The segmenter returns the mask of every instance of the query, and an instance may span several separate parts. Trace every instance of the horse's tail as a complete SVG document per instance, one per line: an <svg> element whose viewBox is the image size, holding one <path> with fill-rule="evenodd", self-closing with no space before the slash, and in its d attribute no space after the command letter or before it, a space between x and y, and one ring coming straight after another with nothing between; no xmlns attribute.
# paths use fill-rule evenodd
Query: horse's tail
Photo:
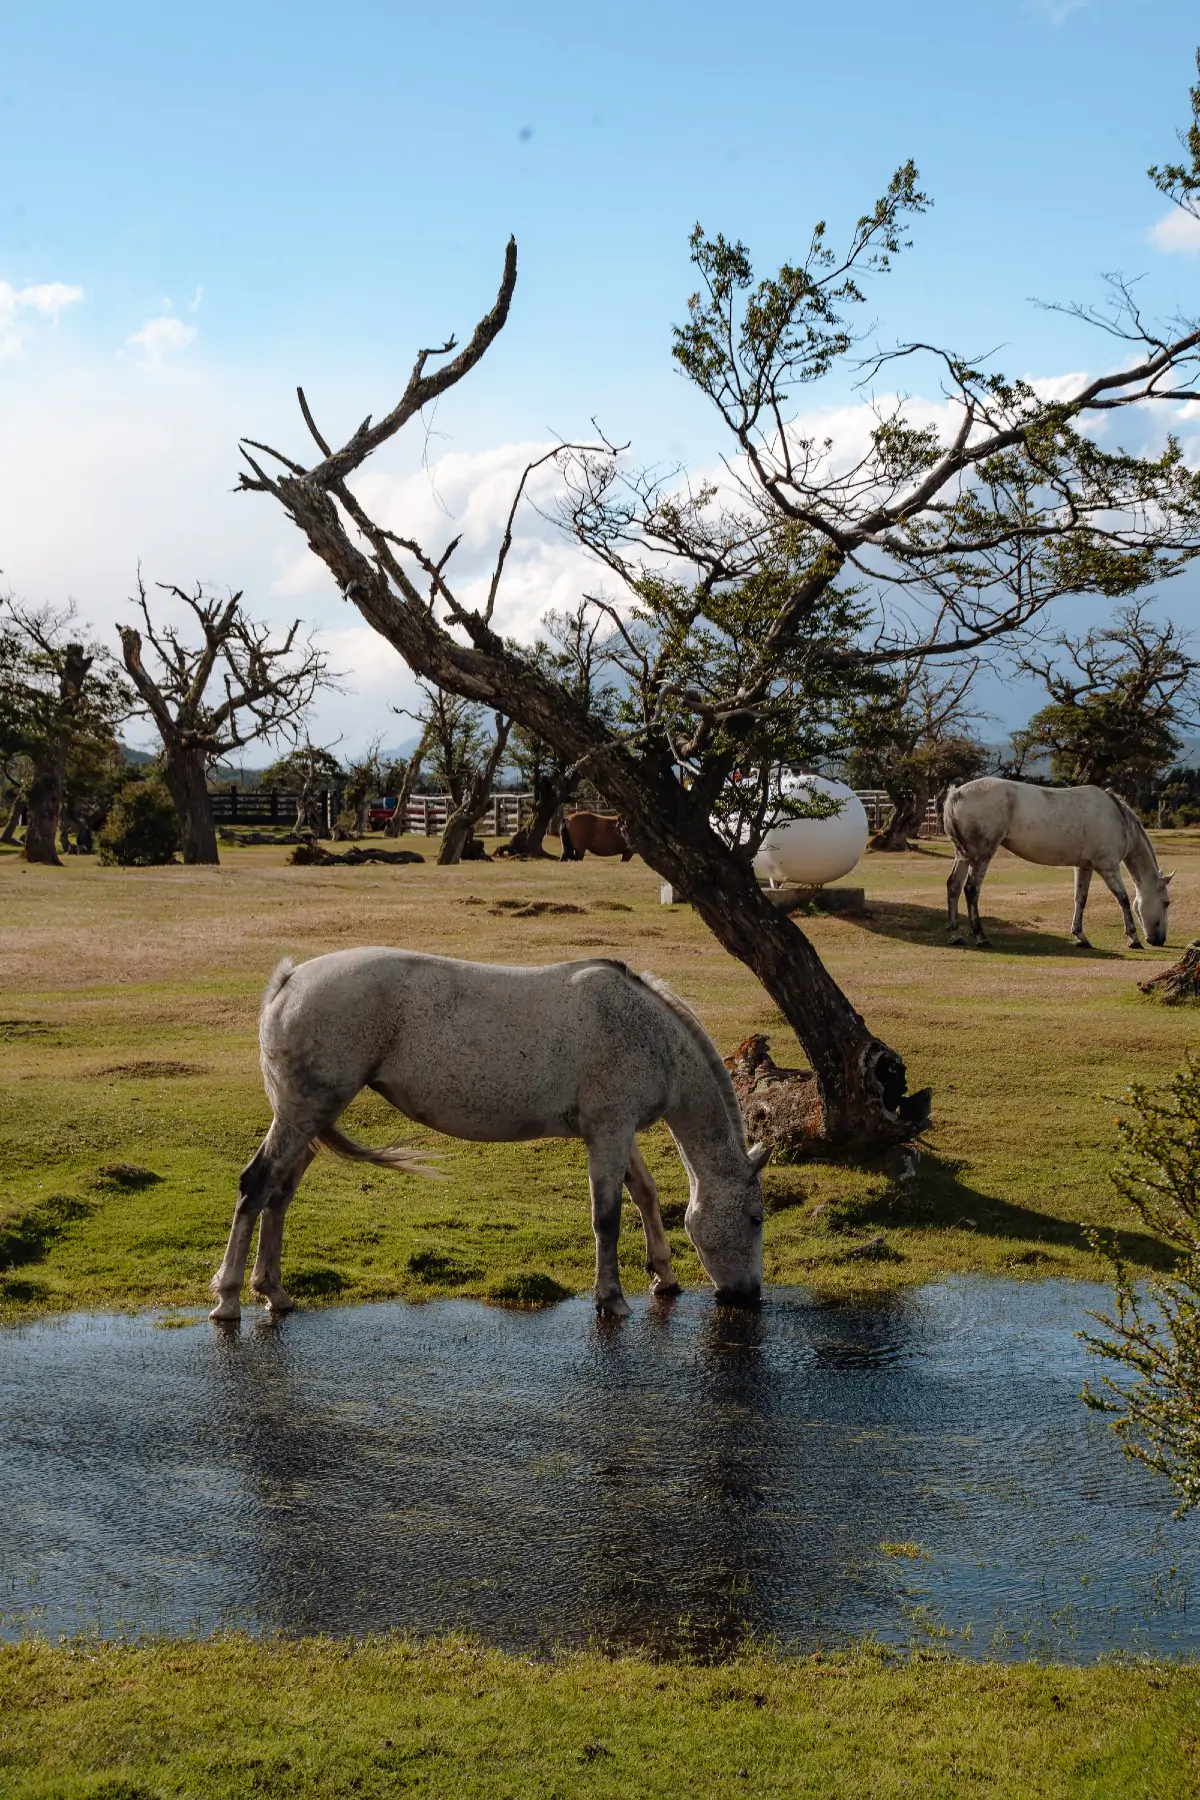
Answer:
<svg viewBox="0 0 1200 1800"><path fill-rule="evenodd" d="M291 958L283 958L276 966L268 980L261 1003L260 1014L265 1013L295 972L295 965Z"/></svg>
<svg viewBox="0 0 1200 1800"><path fill-rule="evenodd" d="M945 833L957 853L966 854L965 848L955 828L954 811L955 805L960 789L959 785L951 783L947 788L942 805L942 822Z"/></svg>
<svg viewBox="0 0 1200 1800"><path fill-rule="evenodd" d="M559 834L562 847L562 860L578 860L577 855L570 835L568 818L564 818L559 829Z"/></svg>
<svg viewBox="0 0 1200 1800"><path fill-rule="evenodd" d="M428 1156L434 1153L425 1153L397 1144L378 1149L356 1143L331 1125L313 1139L314 1144L348 1160L367 1162L408 1174L436 1180L448 1179L444 1172L430 1166Z"/></svg>

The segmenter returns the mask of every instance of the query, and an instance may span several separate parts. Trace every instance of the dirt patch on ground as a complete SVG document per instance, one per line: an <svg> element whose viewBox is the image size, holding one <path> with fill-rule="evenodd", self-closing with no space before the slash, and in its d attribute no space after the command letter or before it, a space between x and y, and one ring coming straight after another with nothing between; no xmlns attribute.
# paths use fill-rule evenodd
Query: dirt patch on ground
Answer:
<svg viewBox="0 0 1200 1800"><path fill-rule="evenodd" d="M105 1077L159 1079L179 1078L203 1075L209 1073L207 1066L181 1061L146 1059L102 1067L93 1072L90 1078L97 1079Z"/></svg>

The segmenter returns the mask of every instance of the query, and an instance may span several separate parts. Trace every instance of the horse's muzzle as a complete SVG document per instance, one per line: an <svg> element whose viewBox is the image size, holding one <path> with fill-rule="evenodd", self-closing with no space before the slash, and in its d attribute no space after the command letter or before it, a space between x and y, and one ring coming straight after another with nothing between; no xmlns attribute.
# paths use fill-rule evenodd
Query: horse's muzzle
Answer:
<svg viewBox="0 0 1200 1800"><path fill-rule="evenodd" d="M726 1307L755 1308L761 1305L762 1295L761 1286L755 1285L735 1288L731 1287L720 1288L716 1290L715 1298L718 1305Z"/></svg>

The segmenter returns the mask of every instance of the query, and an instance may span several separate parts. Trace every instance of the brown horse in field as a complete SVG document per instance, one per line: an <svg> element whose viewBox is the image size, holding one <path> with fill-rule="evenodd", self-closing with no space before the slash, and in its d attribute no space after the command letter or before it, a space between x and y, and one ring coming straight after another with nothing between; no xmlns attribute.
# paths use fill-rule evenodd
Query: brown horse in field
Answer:
<svg viewBox="0 0 1200 1800"><path fill-rule="evenodd" d="M600 856L620 855L624 863L631 859L633 851L625 836L623 823L619 817L590 811L578 811L565 818L560 829L562 848L562 860L582 860L587 851Z"/></svg>

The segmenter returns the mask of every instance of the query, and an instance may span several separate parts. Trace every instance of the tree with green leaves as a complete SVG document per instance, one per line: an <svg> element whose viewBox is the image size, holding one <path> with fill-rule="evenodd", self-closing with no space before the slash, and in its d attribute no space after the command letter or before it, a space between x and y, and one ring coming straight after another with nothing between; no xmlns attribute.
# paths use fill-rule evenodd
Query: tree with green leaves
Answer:
<svg viewBox="0 0 1200 1800"><path fill-rule="evenodd" d="M1113 1313L1092 1315L1108 1335L1079 1333L1091 1353L1116 1371L1101 1378L1101 1392L1085 1388L1084 1401L1108 1415L1127 1456L1169 1477L1180 1496L1177 1518L1200 1502L1200 1065L1190 1056L1161 1091L1136 1084L1123 1098L1129 1112L1118 1122L1119 1152L1112 1180L1141 1223L1174 1254L1169 1270L1134 1277L1113 1239L1094 1233L1093 1245L1112 1267L1115 1289Z"/></svg>
<svg viewBox="0 0 1200 1800"><path fill-rule="evenodd" d="M78 637L75 607L26 607L9 597L0 603L0 755L14 789L14 804L23 804L28 814L23 854L26 861L59 865L58 843L69 776L82 788L121 759L114 731L132 708L132 697L111 657L101 646ZM23 794L15 785L23 778Z"/></svg>
<svg viewBox="0 0 1200 1800"><path fill-rule="evenodd" d="M980 664L972 660L940 680L932 675L924 663L901 670L880 696L863 701L855 708L850 723L852 746L843 763L848 782L859 788L883 788L892 804L892 815L870 841L873 850L902 851L918 836L930 802L950 785L972 779L983 770L986 751L969 728L973 717L968 705L969 693Z"/></svg>
<svg viewBox="0 0 1200 1800"><path fill-rule="evenodd" d="M1200 692L1200 662L1190 653L1188 637L1170 620L1160 624L1149 617L1146 600L1118 609L1111 626L1090 628L1082 637L1063 633L1050 640L1051 651L1025 651L1018 666L1041 679L1051 698L1014 740L1021 756L1038 751L1049 753L1054 780L1114 788L1136 807L1148 805L1161 775L1176 762L1183 747L1177 730L1193 723Z"/></svg>
<svg viewBox="0 0 1200 1800"><path fill-rule="evenodd" d="M815 1069L825 1137L854 1145L889 1143L925 1127L929 1093L909 1095L902 1056L874 1036L796 923L769 905L718 816L735 779L806 737L815 710L851 699L881 671L972 656L1035 622L1058 597L1088 591L1129 598L1200 555L1200 480L1171 436L1154 456L1105 447L1090 429L1131 409L1174 408L1198 395L1200 320L1159 330L1142 318L1129 287L1116 283L1107 308L1087 315L1127 350L1119 364L1051 396L951 350L913 341L864 361L851 323L871 284L887 272L927 203L912 163L903 164L836 253L821 222L800 259L761 280L744 245L697 229L691 242L697 285L673 344L677 365L713 406L729 437L725 476L714 484L637 468L611 440L551 451L565 477L564 524L593 556L604 585L591 602L617 639L626 700L617 721L600 715L524 648L501 635L495 616L523 475L485 595L475 604L452 577L457 538L440 548L380 524L351 484L371 455L470 373L502 333L516 289L516 243L508 244L498 296L465 345L421 349L398 404L333 448L299 395L317 455L309 464L247 438L242 486L276 499L359 612L424 680L515 719L593 781L620 813L631 844L759 978L799 1037ZM874 414L861 445L836 445L809 424L800 401L849 360L874 392ZM920 422L890 388L926 361L945 392L942 423Z"/></svg>

